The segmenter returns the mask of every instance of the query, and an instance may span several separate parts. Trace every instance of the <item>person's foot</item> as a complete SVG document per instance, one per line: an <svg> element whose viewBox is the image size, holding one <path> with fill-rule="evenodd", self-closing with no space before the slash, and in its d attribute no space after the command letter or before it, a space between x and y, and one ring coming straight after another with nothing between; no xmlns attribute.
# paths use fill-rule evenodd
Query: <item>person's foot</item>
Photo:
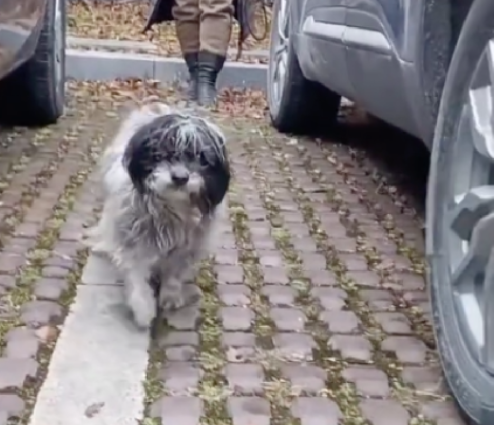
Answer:
<svg viewBox="0 0 494 425"><path fill-rule="evenodd" d="M185 53L184 58L189 72L189 76L188 85L186 91L187 99L191 101L197 100L198 82L198 53Z"/></svg>
<svg viewBox="0 0 494 425"><path fill-rule="evenodd" d="M204 51L199 52L198 59L197 95L197 101L200 106L210 107L214 105L217 99L216 82L218 74L222 69L225 61L225 57L220 55Z"/></svg>

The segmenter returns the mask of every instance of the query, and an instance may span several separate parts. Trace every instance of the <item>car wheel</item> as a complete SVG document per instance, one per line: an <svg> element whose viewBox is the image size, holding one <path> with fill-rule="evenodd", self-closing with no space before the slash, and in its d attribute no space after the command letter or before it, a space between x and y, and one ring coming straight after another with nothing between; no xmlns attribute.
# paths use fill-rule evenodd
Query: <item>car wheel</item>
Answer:
<svg viewBox="0 0 494 425"><path fill-rule="evenodd" d="M427 256L429 267L428 276L435 333L445 377L462 411L477 425L494 425L494 154L494 2L490 0L475 0L462 29L451 63L442 97L432 152L427 204Z"/></svg>
<svg viewBox="0 0 494 425"><path fill-rule="evenodd" d="M267 95L270 115L273 126L281 132L294 133L312 133L324 130L336 120L341 99L339 95L327 89L320 84L306 79L303 74L298 61L291 36L293 24L290 18L290 0L276 0L273 6L270 42L270 51L268 68Z"/></svg>
<svg viewBox="0 0 494 425"><path fill-rule="evenodd" d="M24 125L45 125L55 123L64 112L65 84L65 55L66 33L66 0L48 0L40 36L33 56L29 60L0 83L0 99L7 99L0 106L0 118L8 123ZM17 102L11 102L14 97Z"/></svg>

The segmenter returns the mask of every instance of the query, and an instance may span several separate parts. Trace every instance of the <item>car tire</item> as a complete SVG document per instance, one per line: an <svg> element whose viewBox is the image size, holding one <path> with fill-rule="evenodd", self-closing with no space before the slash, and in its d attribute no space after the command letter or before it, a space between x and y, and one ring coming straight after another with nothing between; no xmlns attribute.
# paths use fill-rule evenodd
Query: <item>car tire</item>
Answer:
<svg viewBox="0 0 494 425"><path fill-rule="evenodd" d="M481 359L471 348L471 342L466 336L465 317L458 307L458 294L453 283L453 254L448 254L453 248L450 230L453 226L449 224L448 208L455 199L451 194L455 190L452 182L456 175L463 174L456 161L467 162L467 158L459 154L467 142L460 132L460 121L465 112L465 103L474 88L474 77L489 41L494 44L494 2L490 0L475 0L464 23L450 66L442 95L434 137L428 186L426 222L427 236L426 248L428 267L428 281L434 329L439 353L446 380L462 413L466 416L471 424L482 425L494 425L494 374L490 374L482 364Z"/></svg>
<svg viewBox="0 0 494 425"><path fill-rule="evenodd" d="M66 34L66 0L48 0L45 12L42 28L34 54L29 60L0 82L0 98L8 100L0 106L0 119L6 123L20 125L46 125L55 123L64 112L65 88L65 56ZM12 101L15 97L16 101Z"/></svg>
<svg viewBox="0 0 494 425"><path fill-rule="evenodd" d="M267 97L271 122L276 129L284 133L292 133L311 134L326 131L336 121L341 100L341 96L331 91L320 84L309 80L304 77L296 53L292 36L294 24L290 18L290 12L287 8L282 14L282 7L289 8L292 3L287 0L275 0L273 6L270 40L270 51L268 67L267 88ZM278 25L283 16L286 16L286 66L283 80L276 87L276 63L275 52L280 47L281 37L279 36Z"/></svg>

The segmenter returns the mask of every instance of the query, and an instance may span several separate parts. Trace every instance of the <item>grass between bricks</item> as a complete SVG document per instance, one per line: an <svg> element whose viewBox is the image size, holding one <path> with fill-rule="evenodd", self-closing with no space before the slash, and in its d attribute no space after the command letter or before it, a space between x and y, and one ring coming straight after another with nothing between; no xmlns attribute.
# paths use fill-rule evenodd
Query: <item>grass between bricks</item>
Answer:
<svg viewBox="0 0 494 425"><path fill-rule="evenodd" d="M198 327L199 339L199 364L202 370L202 375L199 382L198 393L204 404L203 415L199 423L206 425L231 425L227 409L227 399L230 393L224 371L226 364L226 357L222 343L222 336L223 332L219 309L220 303L217 293L217 278L215 274L213 261L204 261L197 279L197 283L202 292L200 322Z"/></svg>
<svg viewBox="0 0 494 425"><path fill-rule="evenodd" d="M385 231L391 241L397 245L397 254L401 254L411 262L413 268L413 272L423 278L425 278L425 261L423 253L419 252L417 248L408 244L404 236L404 232L397 226L396 221L391 214L383 214L376 203L371 201L365 192L360 188L359 193L369 211L374 214L376 220ZM406 316L410 322L413 330L424 342L430 348L435 349L435 341L433 333L432 325L425 315L424 312L403 299L401 294L393 290L396 299L400 300L399 305L404 307L401 310ZM390 189L390 185L385 177L377 170L371 170L367 160L354 152L348 152L352 157L365 172L373 178L386 193L388 195L381 195L376 190L376 196L387 196L393 199L395 205L401 205L403 201L396 191ZM336 153L325 146L324 150L332 158L336 157ZM353 183L355 186L359 187L360 180L356 179ZM376 262L379 263L379 253L376 253ZM418 226L420 220L416 220Z"/></svg>
<svg viewBox="0 0 494 425"><path fill-rule="evenodd" d="M219 312L220 302L216 293L216 276L214 270L214 260L210 258L201 262L196 279L196 283L202 292L200 308L200 317L197 330L199 336L198 361L202 374L197 389L191 389L190 396L198 396L204 404L203 415L200 420L203 425L231 425L227 411L226 400L230 393L224 373L226 362L225 354L222 345L222 326ZM161 419L152 416L152 405L162 397L169 395L159 376L160 371L167 362L166 353L159 345L158 341L152 341L149 349L150 359L144 383L145 399L145 405L144 418L140 421L140 425L162 425ZM167 325L161 328L161 333L175 331L171 326Z"/></svg>
<svg viewBox="0 0 494 425"><path fill-rule="evenodd" d="M70 146L71 135L77 127L74 123L67 134L67 138L59 142L59 151L57 157L45 165L40 172L36 173L33 177L34 182L21 192L20 199L8 214L6 214L1 225L0 252L17 227L21 222L29 207L35 200L37 193L44 188L48 180L56 171L56 166L60 162L63 155L67 153ZM48 128L37 131L27 145L26 149L16 158L0 181L0 195L6 191L14 179L24 171L28 170L29 166L34 162L33 156L42 148L52 146L48 141L52 135L52 130ZM12 328L18 325L18 318L14 317L10 317L0 322L0 356L4 347L4 337ZM7 305L11 304L12 308L18 307L14 300L10 299L15 292L11 291L0 298L0 303L4 303L8 299ZM21 135L25 132L21 131L17 134Z"/></svg>
<svg viewBox="0 0 494 425"><path fill-rule="evenodd" d="M305 329L314 339L317 345L314 351L315 363L327 373L326 390L317 395L332 398L338 405L343 415L342 424L349 425L358 425L366 423L358 406L358 397L354 387L343 379L342 372L346 363L337 352L331 349L329 342L331 335L327 325L319 319L323 308L318 301L311 294L312 285L310 279L304 275L301 260L291 241L291 236L289 230L287 230L278 206L277 207L273 189L270 185L270 180L256 164L256 156L259 152L267 147L261 136L244 140L246 149L250 157L251 165L256 171L257 186L266 209L269 213L268 217L273 229L273 234L277 247L281 251L287 266L291 286L297 291L297 304L305 314L307 319ZM279 157L279 153L273 151L269 153L275 158ZM258 146L261 142L266 146Z"/></svg>
<svg viewBox="0 0 494 425"><path fill-rule="evenodd" d="M351 179L345 178L346 183L352 186L353 191L359 194L360 198L386 233L390 241L397 245L397 254L407 258L412 264L412 272L424 279L425 273L425 262L423 254L406 242L403 231L399 229L392 214L384 214L376 201L372 201L365 190L359 184L359 179ZM432 325L424 314L424 312L403 299L402 293L391 287L389 290L397 301L395 305L397 311L405 315L410 323L413 334L423 341L428 348L427 357L428 363L438 364L439 360L437 355ZM419 404L434 400L448 400L452 398L438 382L437 391L417 391L412 386L401 383L394 389L398 398L418 415L417 408ZM358 223L354 223L359 234L359 249L366 257L370 269L375 271L384 280L393 280L389 270L382 267L382 254L367 242L364 232L358 230ZM375 169L371 171L366 159L352 151L347 154L358 163L359 168L376 177L380 187L390 185L384 177ZM376 191L377 201L384 196L388 196L392 198L396 205L400 205L402 201L395 191L385 188L386 195L377 195L380 191ZM329 161L335 161L339 154L329 147L325 146L321 149L326 153ZM341 172L344 177L348 175L343 165Z"/></svg>
<svg viewBox="0 0 494 425"><path fill-rule="evenodd" d="M36 239L36 245L28 254L28 263L17 272L16 279L16 287L8 293L12 305L17 311L23 305L33 299L33 291L35 282L40 278L44 262L48 257L58 239L59 232L67 217L74 207L79 190L85 182L95 162L94 152L102 145L103 139L98 131L94 131L84 135L85 139L90 141L84 150L84 158L81 158L80 166L75 169L72 173L67 175L67 180L62 193L55 204L53 212ZM37 393L46 376L50 358L56 343L57 330L54 330L55 335L40 348L37 357L39 368L36 378L25 384L20 395L26 403L26 408L23 415L15 424L22 425L27 425L35 402ZM87 256L87 249L80 249L77 254L75 266L70 272L67 278L69 287L60 300L66 314L75 294L76 290ZM61 163L68 150L62 150L57 158ZM76 138L71 142L70 146L77 142L84 143L82 139ZM51 173L52 179L58 169L55 165Z"/></svg>
<svg viewBox="0 0 494 425"><path fill-rule="evenodd" d="M271 410L271 424L275 425L288 424L298 424L299 420L294 418L291 413L290 408L294 397L298 395L289 381L283 378L279 364L284 360L277 351L273 343L273 338L276 333L276 327L270 316L270 306L268 298L261 292L264 285L262 274L259 267L259 259L252 242L248 222L249 218L242 201L242 193L238 193L238 187L233 187L230 205L230 214L233 224L239 259L244 272L244 283L251 290L250 304L255 316L253 329L256 339L257 356L263 368L265 377L264 388L264 397L270 402ZM235 150L240 151L238 145Z"/></svg>
<svg viewBox="0 0 494 425"><path fill-rule="evenodd" d="M418 410L421 401L416 394L407 392L408 398L399 397L404 393L403 389L407 387L403 382L400 374L403 368L394 355L381 350L381 344L386 335L374 318L370 309L366 302L360 297L357 283L346 276L345 266L338 257L336 249L330 242L328 236L322 228L320 220L297 181L292 176L289 163L284 157L277 155L280 162L280 168L285 174L292 190L310 226L318 247L325 253L329 270L335 273L338 282L348 295L347 302L350 309L359 317L363 332L373 347L372 355L374 364L386 373L394 397L401 402L411 415L410 425L433 425L433 422L422 417ZM328 202L333 204L334 210L344 216L347 212L347 207L344 203L343 197L334 189L328 193ZM306 156L305 170L315 183L321 183L320 172L310 162L310 158ZM280 150L279 144L271 144L273 150Z"/></svg>

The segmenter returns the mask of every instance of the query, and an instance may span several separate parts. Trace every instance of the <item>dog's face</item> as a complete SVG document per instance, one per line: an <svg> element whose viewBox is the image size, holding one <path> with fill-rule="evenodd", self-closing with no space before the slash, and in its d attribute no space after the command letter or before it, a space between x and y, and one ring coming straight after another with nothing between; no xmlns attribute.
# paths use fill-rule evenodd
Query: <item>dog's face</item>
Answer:
<svg viewBox="0 0 494 425"><path fill-rule="evenodd" d="M168 112L155 118L150 122L140 127L130 139L123 160L135 188L141 194L153 195L170 201L179 200L191 200L204 212L211 210L222 201L229 187L230 173L225 144L225 138L220 129L207 120L197 117Z"/></svg>

